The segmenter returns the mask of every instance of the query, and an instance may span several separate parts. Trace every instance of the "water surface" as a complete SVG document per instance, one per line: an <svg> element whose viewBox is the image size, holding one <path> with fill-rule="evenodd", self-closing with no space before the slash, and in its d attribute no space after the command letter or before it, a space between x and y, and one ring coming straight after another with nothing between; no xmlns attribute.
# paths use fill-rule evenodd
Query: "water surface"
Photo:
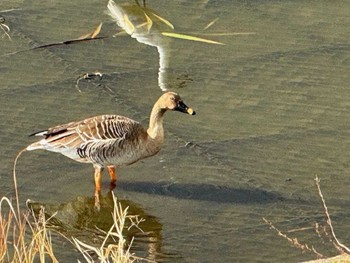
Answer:
<svg viewBox="0 0 350 263"><path fill-rule="evenodd" d="M263 216L284 230L312 227L315 222L325 223L313 179L316 174L321 178L321 184L339 239L346 244L350 244L348 219L350 215L348 186L350 182L349 124L350 94L348 87L350 67L349 22L350 3L343 1L172 1L149 0L146 5L171 22L177 32L196 35L226 43L222 46L176 39L171 39L167 45L167 88L180 93L187 104L195 109L198 114L194 116L168 112L165 119L166 139L164 147L158 155L120 170L120 179L114 194L150 223L144 227L148 232L135 243L135 254L159 261L174 262L294 262L315 258L313 254L303 253L280 238L262 222ZM107 2L94 0L66 2L50 1L5 1L0 5L0 13L11 30L11 41L4 36L0 42L0 154L0 195L13 196L12 165L17 152L33 141L26 135L55 125L96 115L114 113L128 116L147 125L150 109L161 93L159 85L159 49L139 42L127 35L111 36L120 30L105 12ZM22 204L28 198L61 211L60 222L84 240L90 237L94 224L108 225L107 212L93 218L88 224L78 211L89 211L93 194L92 166L74 162L58 154L39 152L25 153L19 160L17 174ZM73 39L93 30L100 22L104 23L101 34L106 39L31 50L37 46ZM327 255L336 254L329 243L324 244L312 230L290 233ZM69 243L55 236L55 248L62 263L79 257ZM80 81L78 91L75 80L84 73L102 72L102 79ZM211 33L257 32L253 35L212 36ZM106 174L103 194L108 201L108 178ZM215 23L205 31L206 26L216 18Z"/></svg>

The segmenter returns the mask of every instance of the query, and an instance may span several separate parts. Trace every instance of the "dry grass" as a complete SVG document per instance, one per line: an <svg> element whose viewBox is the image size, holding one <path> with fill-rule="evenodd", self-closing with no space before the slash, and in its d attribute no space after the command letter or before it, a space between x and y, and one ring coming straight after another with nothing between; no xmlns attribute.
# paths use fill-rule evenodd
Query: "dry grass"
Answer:
<svg viewBox="0 0 350 263"><path fill-rule="evenodd" d="M43 207L37 217L33 216L35 212L26 210L22 212L19 205L19 197L15 169L17 160L23 151L23 149L15 159L13 177L14 181L16 202L15 206L8 197L2 197L0 203L0 262L9 262L16 263L18 262L31 263L38 260L44 263L48 258L52 262L58 262L53 252L51 238L51 234L46 227L47 221L43 209Z"/></svg>
<svg viewBox="0 0 350 263"><path fill-rule="evenodd" d="M315 182L322 205L325 216L327 227L320 228L320 225L317 223L315 223L315 232L321 239L323 234L336 249L341 254L335 257L327 257L322 254L318 251L312 246L305 243L301 243L297 238L291 238L286 234L281 231L273 225L273 223L263 218L263 221L280 236L285 239L294 246L304 251L308 251L313 253L320 259L313 261L309 261L312 262L322 263L329 262L350 262L350 249L339 241L335 233L330 215L324 198L321 189L320 184L320 180L316 175Z"/></svg>
<svg viewBox="0 0 350 263"><path fill-rule="evenodd" d="M23 263L27 263L38 262L42 263L47 262L59 262L55 255L51 239L51 230L47 227L48 222L51 218L46 219L43 206L38 214L27 209L21 210L19 204L19 197L16 178L15 168L17 160L22 152L15 158L14 169L13 175L16 199L15 205L8 197L2 197L0 201L0 262ZM123 209L117 199L113 194L114 208L112 215L114 223L108 232L104 232L105 238L100 247L95 247L84 243L73 237L71 242L78 250L83 255L87 262L94 262L96 261L105 263L110 262L132 262L139 259L130 252L131 243L128 247L123 234L126 219L131 220L131 225L137 227L142 220L138 220L136 216L128 216L127 212L129 208ZM107 240L110 241L112 237L113 244L107 244Z"/></svg>
<svg viewBox="0 0 350 263"><path fill-rule="evenodd" d="M50 258L50 262L58 262L53 252L51 240L51 234L46 227L47 221L43 209L42 209L37 217L30 215L34 212L27 211L22 213L15 212L14 206L8 198L2 197L0 204L0 262L11 262L15 263L20 262L26 262L31 263L38 259L41 263ZM5 206L6 204L8 208L8 212L4 212ZM35 218L31 221L29 218Z"/></svg>
<svg viewBox="0 0 350 263"><path fill-rule="evenodd" d="M46 226L50 219L45 218L44 208L41 209L38 215L33 212L28 210L23 212L16 209L12 203L7 197L3 197L0 202L0 262L24 263L41 262L59 262L55 255L51 240L51 230ZM123 233L126 220L135 218L127 214L128 208L123 209L113 194L114 208L112 215L114 222L109 231L104 233L105 238L99 247L95 247L82 242L73 237L72 242L78 250L84 257L87 262L121 262L125 263L134 261L139 259L131 253L130 249L132 242L127 246ZM137 227L140 221L132 223ZM114 242L110 243L111 238Z"/></svg>
<svg viewBox="0 0 350 263"><path fill-rule="evenodd" d="M94 258L98 257L98 262L106 263L113 262L119 262L124 263L133 262L138 259L135 255L130 252L130 248L132 244L133 239L127 247L127 245L123 233L125 226L125 222L128 217L131 221L133 217L128 216L127 212L129 207L123 210L120 203L118 203L116 198L113 193L114 209L112 215L114 224L111 227L108 232L100 231L104 232L105 237L100 247L95 247L82 242L77 239L73 238L73 240L75 245L84 257L86 261L90 263L95 262ZM112 238L115 242L107 245L107 241ZM136 222L135 226L138 227L138 222Z"/></svg>

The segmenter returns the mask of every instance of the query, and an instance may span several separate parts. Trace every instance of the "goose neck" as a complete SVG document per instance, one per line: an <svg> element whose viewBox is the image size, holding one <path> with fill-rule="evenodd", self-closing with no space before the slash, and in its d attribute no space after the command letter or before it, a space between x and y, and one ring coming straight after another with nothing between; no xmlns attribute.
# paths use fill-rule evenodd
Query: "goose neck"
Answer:
<svg viewBox="0 0 350 263"><path fill-rule="evenodd" d="M163 124L163 119L165 111L165 110L160 108L157 104L155 104L152 110L150 118L149 127L147 131L149 136L154 139L158 138L162 138L164 137Z"/></svg>

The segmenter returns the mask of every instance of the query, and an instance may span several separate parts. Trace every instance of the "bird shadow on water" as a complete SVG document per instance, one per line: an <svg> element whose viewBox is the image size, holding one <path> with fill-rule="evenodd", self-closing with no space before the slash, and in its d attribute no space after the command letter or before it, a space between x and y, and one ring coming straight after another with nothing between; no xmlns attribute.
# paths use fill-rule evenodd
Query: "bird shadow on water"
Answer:
<svg viewBox="0 0 350 263"><path fill-rule="evenodd" d="M256 188L235 188L210 184L185 184L179 183L157 182L158 183L150 182L121 182L117 188L126 191L131 191L157 195L173 197L173 198L193 200L204 201L210 201L222 203L252 204L257 203L266 203L286 200L280 194Z"/></svg>

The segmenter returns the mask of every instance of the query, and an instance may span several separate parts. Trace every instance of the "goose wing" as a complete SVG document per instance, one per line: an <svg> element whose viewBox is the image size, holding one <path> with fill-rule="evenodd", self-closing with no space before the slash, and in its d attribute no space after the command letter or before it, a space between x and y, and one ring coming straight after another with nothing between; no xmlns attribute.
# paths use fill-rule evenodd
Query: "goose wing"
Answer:
<svg viewBox="0 0 350 263"><path fill-rule="evenodd" d="M45 149L57 152L72 149L76 150L88 142L102 143L107 141L124 140L144 129L143 128L140 123L123 116L115 115L103 115L99 116L93 117L77 122L72 122L50 128L47 130L31 134L35 136L45 136L45 138L38 142L34 143L27 147L28 150L41 149Z"/></svg>

